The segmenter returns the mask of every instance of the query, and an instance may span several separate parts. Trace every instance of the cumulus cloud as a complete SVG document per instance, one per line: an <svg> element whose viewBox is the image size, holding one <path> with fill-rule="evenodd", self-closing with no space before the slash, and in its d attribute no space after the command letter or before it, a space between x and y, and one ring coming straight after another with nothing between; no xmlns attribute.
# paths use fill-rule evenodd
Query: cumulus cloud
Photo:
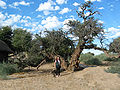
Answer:
<svg viewBox="0 0 120 90"><path fill-rule="evenodd" d="M52 5L51 1L49 0L48 1L40 4L38 8L37 10L36 8L36 11L40 11L49 10L53 10L54 8Z"/></svg>
<svg viewBox="0 0 120 90"><path fill-rule="evenodd" d="M73 5L76 6L81 5L79 3L75 2L74 1Z"/></svg>
<svg viewBox="0 0 120 90"><path fill-rule="evenodd" d="M96 1L101 2L101 0L84 0L85 2L89 1L94 2Z"/></svg>
<svg viewBox="0 0 120 90"><path fill-rule="evenodd" d="M63 9L58 13L61 14L67 13L71 11L69 8L65 8Z"/></svg>
<svg viewBox="0 0 120 90"><path fill-rule="evenodd" d="M41 3L37 9L35 10L38 11L44 11L55 10L59 10L60 9L59 6L55 6L55 7L53 6L57 4L51 0L46 1L48 2Z"/></svg>
<svg viewBox="0 0 120 90"><path fill-rule="evenodd" d="M19 23L22 16L21 15L17 15L13 14L9 15L7 13L3 14L0 12L0 27L7 26L12 26L16 24L17 23Z"/></svg>
<svg viewBox="0 0 120 90"><path fill-rule="evenodd" d="M12 8L14 8L18 9L20 8L16 8L20 5L25 6L29 6L29 5L34 3L32 2L28 2L23 1L19 2L13 2L15 3L8 5Z"/></svg>
<svg viewBox="0 0 120 90"><path fill-rule="evenodd" d="M9 15L7 20L4 21L3 26L9 25L10 26L17 22L19 22L22 16L21 15L17 15L11 14L13 15Z"/></svg>
<svg viewBox="0 0 120 90"><path fill-rule="evenodd" d="M64 4L65 3L66 5L67 1L68 0L57 0L55 1L59 4Z"/></svg>
<svg viewBox="0 0 120 90"><path fill-rule="evenodd" d="M6 7L6 3L4 1L0 0L0 7L4 9L8 8Z"/></svg>
<svg viewBox="0 0 120 90"><path fill-rule="evenodd" d="M59 26L63 23L61 22L60 22L56 16L51 16L53 17L50 16L48 17L44 20L43 19L41 23L44 27L45 28L49 29L54 28Z"/></svg>
<svg viewBox="0 0 120 90"><path fill-rule="evenodd" d="M14 2L13 5L16 6L22 5L27 6L31 4L29 3L24 2L26 1L23 1L19 2Z"/></svg>
<svg viewBox="0 0 120 90"><path fill-rule="evenodd" d="M97 8L101 10L105 8L103 7L99 7L101 8Z"/></svg>
<svg viewBox="0 0 120 90"><path fill-rule="evenodd" d="M106 31L110 33L107 34L107 38L115 38L120 36L120 29L113 27L108 28Z"/></svg>

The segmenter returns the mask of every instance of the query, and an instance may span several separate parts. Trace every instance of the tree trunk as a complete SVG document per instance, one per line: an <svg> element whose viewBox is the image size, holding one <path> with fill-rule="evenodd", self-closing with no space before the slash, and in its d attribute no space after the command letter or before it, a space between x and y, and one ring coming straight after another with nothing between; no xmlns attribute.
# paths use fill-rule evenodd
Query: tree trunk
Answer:
<svg viewBox="0 0 120 90"><path fill-rule="evenodd" d="M81 52L82 54L83 49L83 45L79 46L77 46L74 52L71 56L72 56L70 60L70 64L68 68L68 70L72 70L73 72L74 66L76 63L77 60L78 62Z"/></svg>

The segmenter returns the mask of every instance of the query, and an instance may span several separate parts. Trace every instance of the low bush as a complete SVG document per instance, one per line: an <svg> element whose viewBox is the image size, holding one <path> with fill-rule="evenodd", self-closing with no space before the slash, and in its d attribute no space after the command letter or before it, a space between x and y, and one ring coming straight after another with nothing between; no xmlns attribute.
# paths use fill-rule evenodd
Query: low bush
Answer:
<svg viewBox="0 0 120 90"><path fill-rule="evenodd" d="M15 64L8 63L2 62L4 63L0 63L0 78L5 79L7 79L7 75L13 74L14 73L19 72L18 66Z"/></svg>
<svg viewBox="0 0 120 90"><path fill-rule="evenodd" d="M101 61L104 61L108 59L108 57L103 53L99 55L96 55L95 58L97 58Z"/></svg>
<svg viewBox="0 0 120 90"><path fill-rule="evenodd" d="M85 62L93 58L94 56L91 54L87 53L85 54L81 54L79 59L80 61L81 62Z"/></svg>
<svg viewBox="0 0 120 90"><path fill-rule="evenodd" d="M85 64L90 65L102 65L102 62L97 58L92 58L90 59L86 61L85 60Z"/></svg>
<svg viewBox="0 0 120 90"><path fill-rule="evenodd" d="M109 73L116 73L120 74L120 61L116 61L118 62L114 62L112 66L111 66L106 70L105 71Z"/></svg>

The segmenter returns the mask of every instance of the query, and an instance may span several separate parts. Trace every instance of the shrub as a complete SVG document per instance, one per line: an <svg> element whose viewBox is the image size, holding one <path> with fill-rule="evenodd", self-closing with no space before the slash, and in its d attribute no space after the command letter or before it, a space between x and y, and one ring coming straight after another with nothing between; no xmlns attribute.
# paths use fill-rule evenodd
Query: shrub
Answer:
<svg viewBox="0 0 120 90"><path fill-rule="evenodd" d="M7 74L8 75L18 72L19 70L16 64L6 63L2 62L4 63L0 63L0 78L5 79L7 78Z"/></svg>
<svg viewBox="0 0 120 90"><path fill-rule="evenodd" d="M105 71L109 73L116 73L120 74L120 61L116 61L118 62L114 62L113 65L106 70Z"/></svg>
<svg viewBox="0 0 120 90"><path fill-rule="evenodd" d="M101 61L103 61L107 60L108 57L103 53L99 55L96 55L95 58L97 58Z"/></svg>
<svg viewBox="0 0 120 90"><path fill-rule="evenodd" d="M87 53L85 54L81 54L79 60L82 62L88 61L88 60L93 58L94 56L91 54Z"/></svg>
<svg viewBox="0 0 120 90"><path fill-rule="evenodd" d="M103 63L97 58L92 58L90 59L86 61L85 60L85 64L90 65L101 65Z"/></svg>

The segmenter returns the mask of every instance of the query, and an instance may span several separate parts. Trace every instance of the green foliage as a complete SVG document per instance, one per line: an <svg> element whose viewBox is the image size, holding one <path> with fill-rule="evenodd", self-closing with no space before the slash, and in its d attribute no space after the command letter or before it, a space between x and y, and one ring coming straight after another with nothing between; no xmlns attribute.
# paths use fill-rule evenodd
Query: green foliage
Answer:
<svg viewBox="0 0 120 90"><path fill-rule="evenodd" d="M101 61L118 61L118 58L113 58L107 57L104 53L96 56L94 57L97 58ZM113 55L112 53L111 55Z"/></svg>
<svg viewBox="0 0 120 90"><path fill-rule="evenodd" d="M101 65L102 63L97 57L96 59L94 55L90 53L85 53L87 54L82 54L79 59L82 63L83 62L88 65Z"/></svg>
<svg viewBox="0 0 120 90"><path fill-rule="evenodd" d="M92 54L88 53L84 54L81 54L79 59L81 62L85 62L93 58L94 56Z"/></svg>
<svg viewBox="0 0 120 90"><path fill-rule="evenodd" d="M25 30L19 28L19 29L14 30L13 33L13 39L12 43L14 47L15 51L19 52L28 51L31 46L32 34L31 36L30 32L28 32Z"/></svg>
<svg viewBox="0 0 120 90"><path fill-rule="evenodd" d="M101 61L107 61L108 57L103 53L104 54L96 55L95 58L97 58Z"/></svg>
<svg viewBox="0 0 120 90"><path fill-rule="evenodd" d="M87 61L85 61L85 64L90 65L102 65L102 62L97 58L92 58Z"/></svg>
<svg viewBox="0 0 120 90"><path fill-rule="evenodd" d="M44 37L42 37L39 35L38 34L36 40L37 38L37 45L39 45L38 48L39 51L40 47L41 45L41 51L47 54L56 55L60 55L66 59L68 55L69 57L72 53L74 49L73 41L66 37L65 31L64 33L61 29L58 31L54 31L56 30L50 31L46 31L46 36Z"/></svg>
<svg viewBox="0 0 120 90"><path fill-rule="evenodd" d="M35 67L39 65L40 63L44 58L45 57L41 55L43 54L39 55L32 55L28 58L27 63L28 67L29 66Z"/></svg>
<svg viewBox="0 0 120 90"><path fill-rule="evenodd" d="M37 39L32 40L31 44L32 46L28 53L27 65L29 66L33 66L34 67L38 65L45 57L45 53L43 47L41 47L42 44L41 43L42 41L40 40L44 39L39 37L39 39L37 35ZM45 42L46 42L45 38L44 41Z"/></svg>
<svg viewBox="0 0 120 90"><path fill-rule="evenodd" d="M114 53L120 53L120 37L117 38L112 41L114 42L111 42L109 46L109 50Z"/></svg>
<svg viewBox="0 0 120 90"><path fill-rule="evenodd" d="M14 73L19 72L18 66L16 64L6 63L2 62L4 63L0 63L0 78L5 79L7 79L7 75L13 74Z"/></svg>
<svg viewBox="0 0 120 90"><path fill-rule="evenodd" d="M2 27L0 30L0 40L4 41L11 49L12 47L12 32L13 34L11 27L9 26L4 26L6 27Z"/></svg>
<svg viewBox="0 0 120 90"><path fill-rule="evenodd" d="M118 62L114 62L113 65L106 70L105 71L109 73L116 73L120 74L120 61L116 61Z"/></svg>

